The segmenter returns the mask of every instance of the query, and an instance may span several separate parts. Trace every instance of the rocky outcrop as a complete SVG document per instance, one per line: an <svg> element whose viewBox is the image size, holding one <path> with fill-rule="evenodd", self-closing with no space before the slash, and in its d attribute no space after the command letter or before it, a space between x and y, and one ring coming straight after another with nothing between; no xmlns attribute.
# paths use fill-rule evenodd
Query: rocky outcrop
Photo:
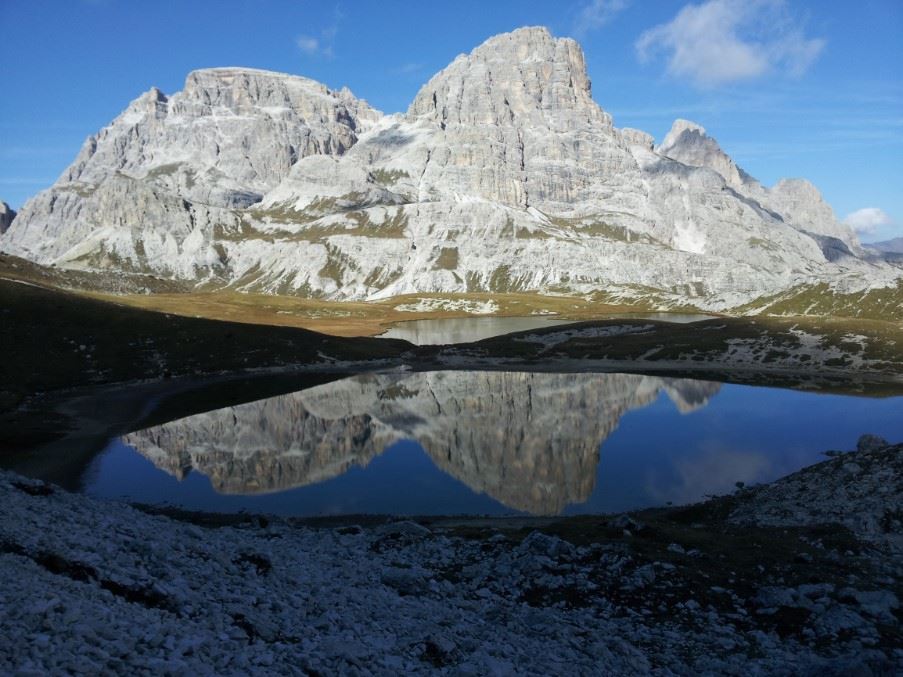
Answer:
<svg viewBox="0 0 903 677"><path fill-rule="evenodd" d="M6 232L11 224L16 215L16 213L7 203L0 201L0 235Z"/></svg>
<svg viewBox="0 0 903 677"><path fill-rule="evenodd" d="M841 524L861 539L880 545L899 555L903 552L903 512L901 500L903 496L903 444L892 445L876 435L862 435L855 452L829 452L830 460L801 470L770 484L753 488L742 493L728 519L736 523L775 526L823 524Z"/></svg>
<svg viewBox="0 0 903 677"><path fill-rule="evenodd" d="M440 193L455 192L518 207L546 207L557 203L566 206L586 196L598 175L634 165L627 151L619 147L610 116L593 101L582 50L572 39L555 39L544 28L529 28L492 38L468 55L463 55L431 79L418 93L408 111L408 118L438 124L440 131L421 180Z"/></svg>
<svg viewBox="0 0 903 677"><path fill-rule="evenodd" d="M663 389L683 413L704 405L720 388L714 383L618 374L597 375L479 372L431 372L412 375L364 375L295 393L205 413L129 434L123 439L163 469L181 478L193 467L208 476L218 492L241 493L281 490L325 480L367 463L389 445L402 439L415 439L438 467L479 492L486 493L513 509L539 514L558 514L566 505L586 501L594 488L600 445L615 429L623 413L653 401Z"/></svg>
<svg viewBox="0 0 903 677"><path fill-rule="evenodd" d="M190 74L182 91L168 97L155 88L140 97L108 127L89 139L76 161L51 188L32 199L0 242L1 249L36 261L66 267L147 272L213 288L300 294L339 299L374 299L415 292L475 292L601 293L607 300L636 299L663 307L689 303L701 308L724 309L803 285L826 282L851 290L893 286L901 271L890 262L866 260L853 232L838 221L812 184L790 179L768 190L744 172L698 124L679 120L659 147L644 131L614 128L611 116L594 101L582 51L574 40L554 38L545 28L526 28L494 37L454 61L424 85L405 114L383 116L344 90L336 92L306 78L237 68L204 70Z"/></svg>

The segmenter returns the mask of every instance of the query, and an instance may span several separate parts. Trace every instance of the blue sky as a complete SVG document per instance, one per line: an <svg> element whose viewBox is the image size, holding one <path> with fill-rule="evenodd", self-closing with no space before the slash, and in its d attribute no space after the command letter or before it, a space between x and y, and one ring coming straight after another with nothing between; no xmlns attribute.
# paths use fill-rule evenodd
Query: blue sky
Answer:
<svg viewBox="0 0 903 677"><path fill-rule="evenodd" d="M435 72L492 35L526 25L547 25L555 35L576 37L584 47L596 102L614 115L615 125L642 128L661 140L676 116L700 122L747 171L769 185L784 176L803 176L815 182L841 218L865 208L854 219L865 241L903 235L903 3L899 0L580 0L565 2L459 0L453 3L389 0L379 2L287 0L0 0L0 198L18 207L34 193L52 183L77 152L84 138L110 121L127 103L154 84L169 93L179 90L188 71L200 67L239 65L302 74L338 88L343 85L385 112L404 110L422 84Z"/></svg>

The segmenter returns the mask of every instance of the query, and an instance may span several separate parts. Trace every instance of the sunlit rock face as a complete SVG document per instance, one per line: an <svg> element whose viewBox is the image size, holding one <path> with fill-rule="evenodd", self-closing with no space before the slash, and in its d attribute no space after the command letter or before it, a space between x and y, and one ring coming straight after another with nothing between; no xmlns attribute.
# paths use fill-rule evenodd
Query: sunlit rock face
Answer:
<svg viewBox="0 0 903 677"><path fill-rule="evenodd" d="M720 147L716 140L708 135L703 127L688 120L677 119L663 141L655 150L660 154L690 166L707 168L719 174L730 187L742 190L746 184L753 183L753 179L739 168L734 162Z"/></svg>
<svg viewBox="0 0 903 677"><path fill-rule="evenodd" d="M169 97L154 87L133 101L112 123L86 140L79 154L54 185L28 202L22 210L22 218L3 247L42 263L67 261L82 268L145 270L185 279L209 274L219 261L213 243L215 233L235 230L240 222L239 209L261 201L264 194L273 189L299 159L312 154L342 154L382 115L344 90L336 92L308 78L243 68L216 68L190 72L183 90Z"/></svg>
<svg viewBox="0 0 903 677"><path fill-rule="evenodd" d="M598 176L635 168L635 163L614 132L611 117L593 101L583 55L578 43L570 39L555 39L544 28L529 28L492 38L468 55L463 55L430 80L416 96L408 111L409 119L430 121L441 129L421 180L436 192L470 195L521 208L533 205L541 209L559 203L566 205L589 195L588 190Z"/></svg>
<svg viewBox="0 0 903 677"><path fill-rule="evenodd" d="M364 466L393 442L403 439L416 440L439 468L476 491L488 494L510 508L537 514L558 514L566 505L587 500L595 485L600 445L611 434L626 411L649 404L664 390L682 412L703 406L718 390L719 384L631 375L540 374L493 372L433 372L410 375L365 375L303 391L193 416L130 434L123 439L159 467L181 478L192 467L209 477L218 492L251 493L282 490L318 482L342 474L354 465Z"/></svg>
<svg viewBox="0 0 903 677"><path fill-rule="evenodd" d="M641 130L616 128L610 115L594 101L581 46L541 28L525 28L490 38L427 81L404 114L382 115L346 90L336 92L307 78L238 68L210 69L189 74L183 91L169 96L154 88L134 101L112 124L88 139L81 153L53 186L30 201L0 242L1 249L43 263L116 272L142 272L182 280L186 285L319 296L334 299L375 299L415 292L479 292L595 293L667 307L689 302L703 309L725 309L801 285L825 281L846 291L894 285L901 269L886 262L865 260L857 239L807 181L787 179L768 189L744 172L698 124L679 119L660 145Z"/></svg>

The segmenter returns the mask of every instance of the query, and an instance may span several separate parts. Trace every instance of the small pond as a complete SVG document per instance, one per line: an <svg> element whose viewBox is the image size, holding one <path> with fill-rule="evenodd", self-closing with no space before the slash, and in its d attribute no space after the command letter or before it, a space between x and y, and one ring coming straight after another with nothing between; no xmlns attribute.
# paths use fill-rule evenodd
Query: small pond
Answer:
<svg viewBox="0 0 903 677"><path fill-rule="evenodd" d="M386 338L402 339L418 345L434 345L472 342L505 334L573 323L573 320L565 320L550 316L537 315L524 317L498 317L494 316L401 321L379 336ZM657 313L624 313L601 316L594 319L649 319L680 323L692 322L714 318L715 316L701 314Z"/></svg>

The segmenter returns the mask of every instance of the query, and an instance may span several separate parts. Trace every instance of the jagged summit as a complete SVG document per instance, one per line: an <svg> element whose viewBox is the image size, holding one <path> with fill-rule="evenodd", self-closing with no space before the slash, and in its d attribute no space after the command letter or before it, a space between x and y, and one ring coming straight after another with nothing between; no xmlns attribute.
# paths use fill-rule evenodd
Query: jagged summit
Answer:
<svg viewBox="0 0 903 677"><path fill-rule="evenodd" d="M672 126L661 145L662 148L670 147L675 145L684 132L695 133L700 136L706 136L707 132L703 126L695 122L686 119L678 118L673 122Z"/></svg>
<svg viewBox="0 0 903 677"><path fill-rule="evenodd" d="M590 81L587 75L583 51L575 41L569 38L554 38L546 28L531 27L492 37L468 54L460 56L423 86L408 110L408 115L414 117L425 116L444 124L523 124L538 120L565 130L573 125L573 121L561 116L564 111L584 110L584 116L604 120L605 115L592 99Z"/></svg>
<svg viewBox="0 0 903 677"><path fill-rule="evenodd" d="M661 144L655 148L656 152L691 166L706 167L715 171L732 187L739 188L748 183L752 183L753 179L740 168L736 164L721 148L717 141L708 135L704 127L694 122L683 119L677 119Z"/></svg>
<svg viewBox="0 0 903 677"><path fill-rule="evenodd" d="M460 55L421 88L405 114L383 115L346 89L334 90L305 77L237 67L194 70L182 91L169 95L153 88L136 99L112 123L87 140L77 158L54 185L28 202L0 240L1 249L42 263L123 273L142 272L212 288L301 294L339 299L374 299L416 292L525 292L603 295L614 300L640 298L646 303L724 309L801 286L825 282L847 291L894 285L901 271L886 263L867 262L853 232L837 219L811 183L787 180L768 190L740 169L700 124L678 119L660 146L644 131L614 128L611 116L593 100L582 48L570 38L555 38L546 28L528 27L490 38L469 53Z"/></svg>
<svg viewBox="0 0 903 677"><path fill-rule="evenodd" d="M213 92L223 94L230 93L239 95L255 105L288 105L293 102L291 94L309 96L317 94L326 97L356 101L347 88L332 89L324 84L305 76L252 68L232 67L198 69L187 74L182 95L192 94L203 97ZM207 101L211 106L219 103L229 106L234 106L241 101L225 99L220 101Z"/></svg>

